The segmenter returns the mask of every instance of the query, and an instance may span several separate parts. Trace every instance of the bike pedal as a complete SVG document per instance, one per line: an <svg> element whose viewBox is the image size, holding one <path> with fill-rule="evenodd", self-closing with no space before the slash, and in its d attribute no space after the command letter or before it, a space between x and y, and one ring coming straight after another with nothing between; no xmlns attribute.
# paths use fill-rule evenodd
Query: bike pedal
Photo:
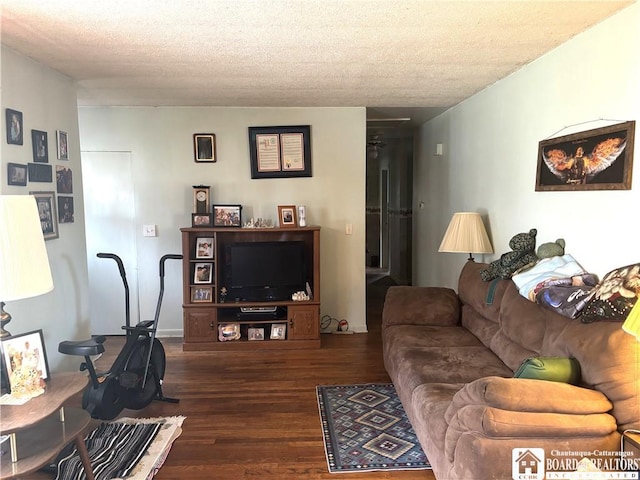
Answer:
<svg viewBox="0 0 640 480"><path fill-rule="evenodd" d="M119 377L119 384L124 388L129 389L137 387L140 378L137 374L129 372L122 372Z"/></svg>

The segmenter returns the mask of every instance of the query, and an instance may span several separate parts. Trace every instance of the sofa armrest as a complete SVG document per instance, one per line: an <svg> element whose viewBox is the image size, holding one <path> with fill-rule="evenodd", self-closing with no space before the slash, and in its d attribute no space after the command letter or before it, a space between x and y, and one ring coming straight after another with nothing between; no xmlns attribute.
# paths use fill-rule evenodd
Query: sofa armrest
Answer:
<svg viewBox="0 0 640 480"><path fill-rule="evenodd" d="M483 405L513 412L526 412L549 413L583 415L605 413L609 411L614 407L607 397L599 391L572 385L566 383L524 378L506 378L494 376L486 376L467 384L455 394L446 413L448 421L458 409L468 405Z"/></svg>
<svg viewBox="0 0 640 480"><path fill-rule="evenodd" d="M606 437L617 430L616 419L609 413L613 405L601 392L564 383L530 379L491 377L483 377L466 385L455 394L445 414L445 418L448 425L445 440L445 453L452 462L458 441L463 434L470 433L488 438L551 438Z"/></svg>
<svg viewBox="0 0 640 480"><path fill-rule="evenodd" d="M456 293L452 289L440 287L393 286L388 289L385 299L382 316L382 329L392 325L428 325L445 326L456 325L460 319L460 302Z"/></svg>

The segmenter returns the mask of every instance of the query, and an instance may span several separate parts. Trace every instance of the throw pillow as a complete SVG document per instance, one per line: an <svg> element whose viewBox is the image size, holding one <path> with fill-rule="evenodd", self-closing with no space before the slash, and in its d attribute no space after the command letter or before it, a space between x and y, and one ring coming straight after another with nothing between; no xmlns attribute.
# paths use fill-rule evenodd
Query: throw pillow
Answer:
<svg viewBox="0 0 640 480"><path fill-rule="evenodd" d="M514 375L514 378L523 378L544 380L567 383L574 385L578 385L581 377L581 371L579 363L575 358L555 357L532 357L524 360Z"/></svg>
<svg viewBox="0 0 640 480"><path fill-rule="evenodd" d="M627 266L615 269L606 274L596 288L594 289L592 297L585 307L581 316L582 323L590 323L597 320L620 321L624 321L637 300L640 289L640 264L633 264Z"/></svg>

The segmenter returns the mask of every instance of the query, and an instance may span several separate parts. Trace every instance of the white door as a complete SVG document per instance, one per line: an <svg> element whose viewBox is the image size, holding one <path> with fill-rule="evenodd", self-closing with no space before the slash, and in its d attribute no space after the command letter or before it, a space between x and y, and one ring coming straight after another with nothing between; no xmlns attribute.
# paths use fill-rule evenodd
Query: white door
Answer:
<svg viewBox="0 0 640 480"><path fill-rule="evenodd" d="M121 328L125 323L125 290L116 262L111 259L103 259L96 256L99 252L116 254L122 259L129 288L131 324L135 325L139 320L137 258L135 229L136 221L131 152L90 152L82 151L82 176L83 182L90 300L91 334L122 335L126 332Z"/></svg>

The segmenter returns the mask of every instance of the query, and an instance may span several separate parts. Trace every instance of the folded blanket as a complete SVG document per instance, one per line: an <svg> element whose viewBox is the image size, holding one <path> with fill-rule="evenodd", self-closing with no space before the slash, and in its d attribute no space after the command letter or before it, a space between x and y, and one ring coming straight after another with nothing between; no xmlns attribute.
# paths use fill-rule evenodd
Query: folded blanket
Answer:
<svg viewBox="0 0 640 480"><path fill-rule="evenodd" d="M569 253L565 255L542 259L531 268L513 276L512 279L518 288L521 295L530 300L535 302L535 287L542 282L553 279L569 278L581 274L587 273L573 257Z"/></svg>

